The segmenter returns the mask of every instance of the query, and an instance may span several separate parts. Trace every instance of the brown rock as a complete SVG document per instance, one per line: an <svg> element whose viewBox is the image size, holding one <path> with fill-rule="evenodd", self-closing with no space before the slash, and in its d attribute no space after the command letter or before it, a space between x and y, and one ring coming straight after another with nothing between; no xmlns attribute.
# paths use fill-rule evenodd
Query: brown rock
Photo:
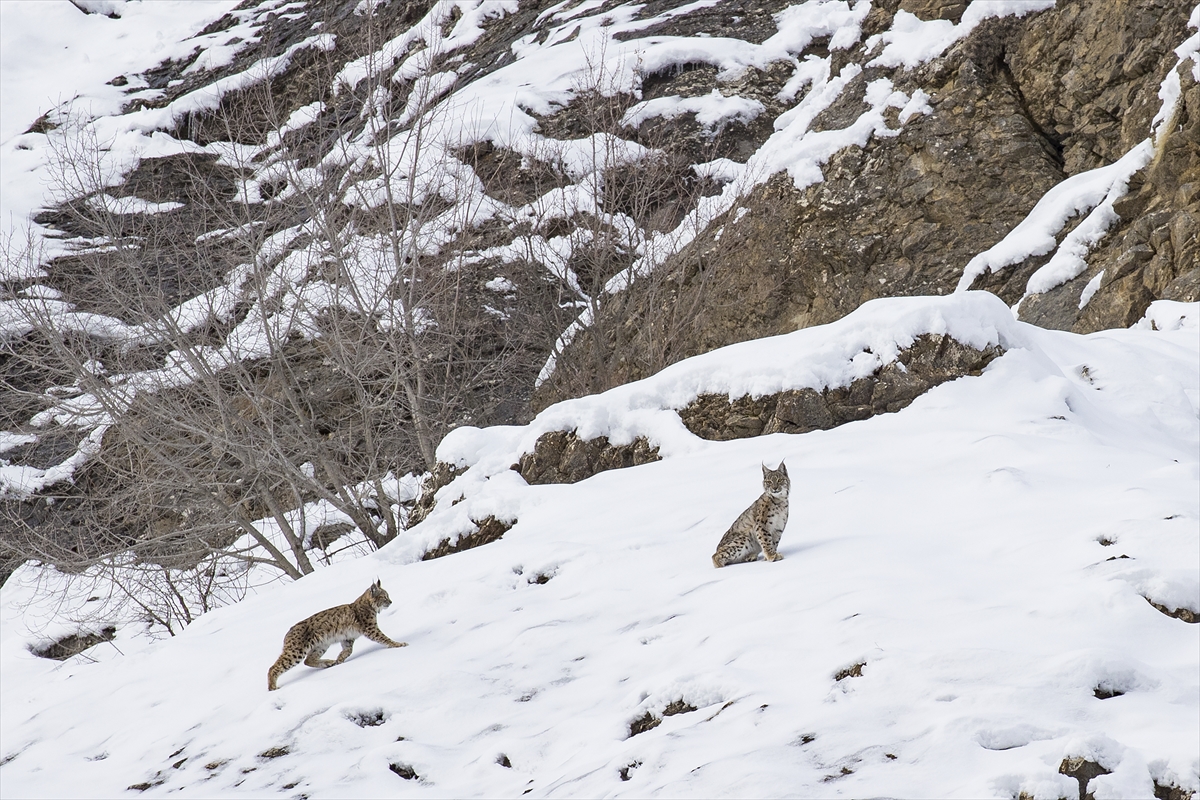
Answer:
<svg viewBox="0 0 1200 800"><path fill-rule="evenodd" d="M628 445L612 445L606 436L583 441L574 431L551 431L539 437L533 452L524 454L513 468L531 485L576 483L600 472L644 464L660 460L657 447L652 447L645 437L639 437Z"/></svg>
<svg viewBox="0 0 1200 800"><path fill-rule="evenodd" d="M428 551L422 556L422 560L430 560L493 542L501 538L516 523L499 520L493 516L489 516L480 521L473 521L476 526L476 531L461 535L455 540L448 538L443 540L435 547Z"/></svg>
<svg viewBox="0 0 1200 800"><path fill-rule="evenodd" d="M968 4L967 0L901 0L899 8L913 14L923 20L947 20L958 24Z"/></svg>
<svg viewBox="0 0 1200 800"><path fill-rule="evenodd" d="M1149 123L1159 107L1158 88L1176 59L1172 49L1185 39L1189 6L1180 0L1144 0L1118 4L1067 2L1039 13L986 21L942 57L913 70L888 73L900 90L928 92L933 113L908 119L898 136L840 150L823 168L824 180L798 191L786 174L774 175L739 204L750 213L720 219L663 267L667 280L637 283L601 317L602 336L576 338L561 363L604 364L604 369L564 370L534 394L535 407L644 377L675 361L732 343L834 321L875 297L950 293L968 261L1011 231L1050 188L1067 176L1116 161L1150 133ZM1049 327L1083 332L1131 324L1170 286L1174 296L1187 297L1194 279L1174 282L1197 266L1200 177L1196 122L1200 109L1195 81L1182 69L1183 101L1152 165L1132 180L1130 195L1117 207L1123 219L1088 257L1089 269L1079 278L1022 304L1022 319ZM949 0L904 0L875 4L864 24L868 34L887 30L898 7L925 19L954 19L963 4ZM979 277L971 288L990 290L1012 305L1022 298L1030 275L1050 258L1044 254ZM813 124L815 130L842 128L862 112L864 86L885 72L868 67ZM1104 268L1103 284L1083 310L1078 307L1084 286ZM867 61L860 47L835 54L838 63ZM695 322L678 325L680 308L697 308ZM864 404L849 403L844 414L861 414ZM587 387L577 384L580 371L588 373Z"/></svg>
<svg viewBox="0 0 1200 800"><path fill-rule="evenodd" d="M925 334L901 352L897 360L881 367L871 376L856 380L848 387L790 390L759 398L745 396L732 400L722 395L708 394L699 397L679 412L682 422L693 434L709 440L721 441L774 433L799 433L828 429L853 421L864 420L881 413L894 413L934 386L964 376L980 374L984 367L1004 351L996 345L979 351L946 335Z"/></svg>

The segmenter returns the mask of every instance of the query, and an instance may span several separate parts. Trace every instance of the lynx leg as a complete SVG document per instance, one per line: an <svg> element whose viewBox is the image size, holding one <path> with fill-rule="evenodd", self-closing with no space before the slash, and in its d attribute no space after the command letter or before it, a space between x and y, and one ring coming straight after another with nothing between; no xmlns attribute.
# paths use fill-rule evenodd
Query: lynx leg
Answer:
<svg viewBox="0 0 1200 800"><path fill-rule="evenodd" d="M321 658L323 651L315 649L308 654L304 661L304 665L314 668L321 669L333 666L335 662L331 660Z"/></svg>
<svg viewBox="0 0 1200 800"><path fill-rule="evenodd" d="M353 648L353 639L346 639L341 642L342 649L333 664L335 665L343 663L351 655Z"/></svg>
<svg viewBox="0 0 1200 800"><path fill-rule="evenodd" d="M285 672L296 666L301 660L298 654L285 651L277 660L268 671L268 690L273 691L277 689L277 679Z"/></svg>
<svg viewBox="0 0 1200 800"><path fill-rule="evenodd" d="M767 560L772 562L782 560L783 556L776 551L775 544L771 536L763 531L756 531L756 538L761 549ZM755 559L758 553L754 553Z"/></svg>
<svg viewBox="0 0 1200 800"><path fill-rule="evenodd" d="M407 646L407 643L401 642L396 642L388 637L379 629L377 625L374 625L364 630L364 636L373 641L394 648Z"/></svg>
<svg viewBox="0 0 1200 800"><path fill-rule="evenodd" d="M714 566L721 567L741 563L746 563L756 560L759 550L758 543L751 539L740 537L732 542L720 545L713 557Z"/></svg>

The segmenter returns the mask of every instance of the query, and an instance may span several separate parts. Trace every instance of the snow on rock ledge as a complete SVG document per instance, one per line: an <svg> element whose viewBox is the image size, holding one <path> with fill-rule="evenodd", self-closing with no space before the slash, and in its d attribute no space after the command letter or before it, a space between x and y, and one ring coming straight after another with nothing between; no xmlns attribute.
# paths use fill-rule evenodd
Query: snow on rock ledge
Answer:
<svg viewBox="0 0 1200 800"><path fill-rule="evenodd" d="M895 360L883 365L870 375L858 378L849 387L791 389L761 398L746 395L734 401L717 394L702 395L679 412L681 419L691 432L706 439L719 441L776 433L801 433L832 428L845 423L867 419L878 414L897 412L936 385L961 377L980 374L991 361L1004 352L998 344L979 349L960 343L949 334L921 334L914 343L900 352Z"/></svg>
<svg viewBox="0 0 1200 800"><path fill-rule="evenodd" d="M548 408L526 427L460 428L447 435L438 450L439 460L460 467L477 466L482 470L508 469L522 454L534 452L539 437L553 431L573 431L579 439L589 440L604 436L615 446L631 444L639 437L662 449L662 456L687 454L694 440L675 410L691 408L701 397L764 398L801 390L826 391L855 388L856 382L879 375L889 365L923 360L917 353L931 344L917 344L923 338L940 344L931 351L932 363L944 361L947 339L959 344L950 360L958 364L929 379L929 385L978 370L1005 349L1022 346L1024 338L1009 309L999 299L987 292L968 292L945 297L893 298L874 300L838 322L778 336L736 344L672 365L655 376L594 396L565 401ZM903 374L899 367L892 367L889 373Z"/></svg>

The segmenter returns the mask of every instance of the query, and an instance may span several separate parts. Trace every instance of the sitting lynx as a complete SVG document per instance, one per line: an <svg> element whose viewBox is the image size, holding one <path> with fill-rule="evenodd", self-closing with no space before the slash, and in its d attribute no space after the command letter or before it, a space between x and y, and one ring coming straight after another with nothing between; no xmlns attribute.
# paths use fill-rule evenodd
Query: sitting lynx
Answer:
<svg viewBox="0 0 1200 800"><path fill-rule="evenodd" d="M354 639L361 636L390 647L404 647L407 643L393 641L378 628L376 618L379 610L390 606L392 602L378 580L351 604L340 605L320 612L294 625L285 636L282 654L270 668L268 674L268 691L276 690L279 676L302 661L309 667L326 668L342 663L351 655ZM322 654L336 642L340 642L342 648L336 660L322 659Z"/></svg>
<svg viewBox="0 0 1200 800"><path fill-rule="evenodd" d="M757 560L759 553L764 553L768 561L777 561L784 558L776 551L788 518L788 498L790 483L785 466L782 462L777 470L771 470L763 464L763 494L737 518L731 527L723 536L712 559L714 566L718 568L732 564Z"/></svg>

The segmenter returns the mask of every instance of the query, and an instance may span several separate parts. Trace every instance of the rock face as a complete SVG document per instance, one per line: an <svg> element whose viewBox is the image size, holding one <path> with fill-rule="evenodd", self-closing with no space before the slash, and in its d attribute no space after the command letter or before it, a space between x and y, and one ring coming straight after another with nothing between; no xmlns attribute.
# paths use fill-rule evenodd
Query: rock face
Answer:
<svg viewBox="0 0 1200 800"><path fill-rule="evenodd" d="M944 335L924 335L902 352L897 360L882 367L869 377L859 379L849 386L818 391L813 389L791 390L760 398L745 396L732 400L720 395L702 395L678 413L690 432L705 439L721 441L777 433L801 433L832 428L846 423L900 410L934 386L967 375L976 375L1003 351L997 346L976 350Z"/></svg>
<svg viewBox="0 0 1200 800"><path fill-rule="evenodd" d="M434 466L425 480L420 493L410 512L408 521L410 527L424 520L434 508L436 503L436 493L455 479L461 472L457 467L443 462L438 462Z"/></svg>
<svg viewBox="0 0 1200 800"><path fill-rule="evenodd" d="M798 191L782 173L756 189L739 205L750 212L720 219L667 265L672 277L664 286L633 285L630 297L613 304L606 365L613 384L643 377L672 362L728 344L833 321L876 297L953 292L970 258L996 243L1024 219L1044 193L1067 177L1114 162L1151 133L1151 121L1160 107L1159 87L1177 60L1172 50L1187 38L1188 4L1175 0L1103 4L1067 1L1033 15L986 20L939 58L916 68L892 72L868 65L812 124L814 131L846 128L864 109L865 85L887 75L901 91L926 91L933 113L908 120L894 138L878 138L837 152L824 167L824 180ZM1195 299L1200 283L1196 246L1200 206L1200 91L1187 68L1180 68L1183 94L1175 120L1165 125L1152 163L1132 178L1129 195L1116 205L1120 218L1087 257L1085 273L1044 294L1025 297L1020 318L1044 326L1084 332L1131 325L1154 299ZM923 19L958 22L967 3L946 0L875 3L863 26L864 36L889 29L899 10ZM969 288L990 290L1012 305L1023 299L1029 277L1051 257L1044 253L980 276ZM697 308L695 319L682 333L671 329L673 308ZM869 63L864 44L834 57L834 72L844 63ZM596 338L580 337L575 345L581 362L595 362ZM1089 303L1080 309L1082 289L1101 271L1105 273ZM534 398L542 406L563 396L549 386ZM1085 217L1081 213L1059 233L1059 242Z"/></svg>
<svg viewBox="0 0 1200 800"><path fill-rule="evenodd" d="M1079 786L1079 800L1094 800L1094 795L1086 791L1091 778L1112 773L1111 771L1098 763L1081 757L1067 757L1060 763L1059 773L1077 779Z"/></svg>
<svg viewBox="0 0 1200 800"><path fill-rule="evenodd" d="M482 520L475 522L476 530L462 535L453 541L448 538L443 540L436 546L428 551L422 556L422 560L430 560L477 547L499 540L516 523L499 520L493 516L489 516Z"/></svg>
<svg viewBox="0 0 1200 800"><path fill-rule="evenodd" d="M572 431L551 431L539 437L533 452L524 454L513 468L531 485L576 483L603 471L645 464L660 460L658 448L650 446L645 437L638 437L628 445L612 445L606 436L585 440Z"/></svg>
<svg viewBox="0 0 1200 800"><path fill-rule="evenodd" d="M1111 162L1146 136L1159 103L1154 90L1171 60L1169 50L1186 35L1180 23L1187 10L1167 3L1139 3L1119 6L1068 5L1062 12L1037 18L1014 56L1014 74L1026 82L1029 107L1062 141L1068 174ZM1161 298L1192 302L1200 298L1197 241L1200 230L1200 88L1187 68L1178 71L1182 93L1174 118L1163 125L1152 163L1131 181L1129 193L1114 205L1120 220L1088 258L1088 268L1082 275L1044 294L1030 296L1021 305L1021 318L1043 326L1086 332L1129 325L1138 320L1152 300ZM1080 303L1082 288L1103 272L1097 292L1081 310Z"/></svg>
<svg viewBox="0 0 1200 800"><path fill-rule="evenodd" d="M1111 327L1126 327L1140 319L1149 303L1158 298L1189 302L1200 300L1200 86L1186 69L1181 73L1182 95L1174 118L1166 123L1151 164L1131 181L1129 194L1113 205L1120 219L1103 242L1088 256L1088 269L1078 277L1046 293L1027 297L1021 305L1021 318L1039 325L1085 333ZM1083 288L1098 278L1099 288L1083 308L1079 307Z"/></svg>
<svg viewBox="0 0 1200 800"><path fill-rule="evenodd" d="M1157 610L1166 615L1192 624L1200 623L1200 615L1187 608L1172 608L1166 605L1156 602L1150 598L1146 598L1149 603Z"/></svg>

